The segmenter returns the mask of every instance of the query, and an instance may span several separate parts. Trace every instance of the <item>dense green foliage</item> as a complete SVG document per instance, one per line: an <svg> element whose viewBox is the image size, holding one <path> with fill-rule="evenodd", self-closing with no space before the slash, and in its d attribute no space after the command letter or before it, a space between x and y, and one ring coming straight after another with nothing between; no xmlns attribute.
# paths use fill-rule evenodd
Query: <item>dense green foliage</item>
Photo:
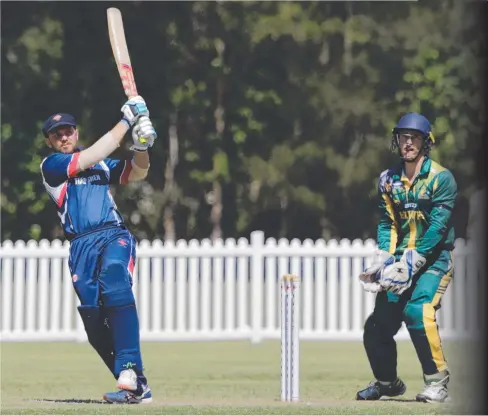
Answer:
<svg viewBox="0 0 488 416"><path fill-rule="evenodd" d="M269 237L303 238L375 238L376 221L376 183L379 173L397 160L389 149L391 128L404 111L420 111L432 121L439 146L431 157L452 170L461 189L456 218L458 237L465 235L466 201L475 189L474 158L481 135L482 110L479 12L475 3L449 0L424 2L119 2L139 91L147 101L159 138L151 152L151 170L146 182L114 188L115 200L138 238L174 238L239 237L259 228ZM47 153L40 128L43 120L55 112L71 112L79 119L82 144L89 145L118 121L124 97L111 52L106 23L106 8L114 4L102 2L2 2L2 195L2 239L52 238L61 236L54 207L43 187L38 165ZM128 156L129 141L116 155Z"/></svg>

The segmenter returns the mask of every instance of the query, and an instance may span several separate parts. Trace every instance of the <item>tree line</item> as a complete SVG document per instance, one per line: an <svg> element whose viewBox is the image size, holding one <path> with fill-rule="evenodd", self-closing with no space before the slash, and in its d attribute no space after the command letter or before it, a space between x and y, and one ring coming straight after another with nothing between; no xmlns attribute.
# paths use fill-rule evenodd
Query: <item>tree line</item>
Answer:
<svg viewBox="0 0 488 416"><path fill-rule="evenodd" d="M120 211L138 238L190 239L249 236L252 230L263 230L269 238L375 238L377 215L376 183L380 172L398 160L389 149L391 130L403 112L419 111L431 120L438 145L431 157L452 170L459 185L459 200L455 215L457 236L465 237L468 199L477 187L475 167L482 131L483 112L480 13L476 3L449 0L425 2L197 2L119 2L138 89L147 102L159 137L151 151L151 169L146 181L112 189ZM70 112L78 119L82 145L88 146L118 122L125 97L115 68L107 32L106 9L114 4L106 2L2 2L2 112L1 129L2 151L2 239L49 239L62 237L55 209L43 187L39 165L48 152L40 128L44 119L56 112ZM125 146L113 154L117 157L129 157L129 134Z"/></svg>

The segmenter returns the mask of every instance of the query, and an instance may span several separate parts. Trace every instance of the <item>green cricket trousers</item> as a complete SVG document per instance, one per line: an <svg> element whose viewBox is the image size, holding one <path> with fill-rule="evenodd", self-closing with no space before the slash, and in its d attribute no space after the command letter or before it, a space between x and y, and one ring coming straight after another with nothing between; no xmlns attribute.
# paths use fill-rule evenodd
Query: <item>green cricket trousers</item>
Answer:
<svg viewBox="0 0 488 416"><path fill-rule="evenodd" d="M363 343L374 375L377 380L386 382L397 380L397 351L394 336L405 322L423 370L424 375L429 376L447 370L447 364L442 347L435 315L437 310L441 307L441 299L451 280L453 270L452 251L443 249L435 261L428 263L422 272L415 276L411 287L401 295L385 292L377 293L374 310L366 321L364 328Z"/></svg>

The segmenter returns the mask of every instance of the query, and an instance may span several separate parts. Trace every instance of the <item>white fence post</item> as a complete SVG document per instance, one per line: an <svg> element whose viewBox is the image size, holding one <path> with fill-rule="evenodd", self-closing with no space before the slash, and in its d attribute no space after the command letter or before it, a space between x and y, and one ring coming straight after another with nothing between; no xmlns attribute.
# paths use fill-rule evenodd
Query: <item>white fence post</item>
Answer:
<svg viewBox="0 0 488 416"><path fill-rule="evenodd" d="M13 258L5 258L2 262L2 283L1 287L2 291L2 303L1 307L2 317L2 332L5 331L12 332L12 305L14 300L13 297L13 272L14 268L13 263ZM7 249L13 250L13 242L8 241L4 244L4 248Z"/></svg>
<svg viewBox="0 0 488 416"><path fill-rule="evenodd" d="M327 329L335 334L338 330L339 304L338 300L339 298L338 284L339 286L338 265L338 255L331 255L326 259L327 277L327 294L326 303ZM328 248L335 250L339 249L337 240L331 240L328 244Z"/></svg>
<svg viewBox="0 0 488 416"><path fill-rule="evenodd" d="M251 261L251 294L250 305L252 305L251 316L251 342L256 343L261 341L263 328L263 292L264 276L263 272L264 264L264 257L263 253L264 245L264 233L260 231L251 232L251 246L252 250Z"/></svg>

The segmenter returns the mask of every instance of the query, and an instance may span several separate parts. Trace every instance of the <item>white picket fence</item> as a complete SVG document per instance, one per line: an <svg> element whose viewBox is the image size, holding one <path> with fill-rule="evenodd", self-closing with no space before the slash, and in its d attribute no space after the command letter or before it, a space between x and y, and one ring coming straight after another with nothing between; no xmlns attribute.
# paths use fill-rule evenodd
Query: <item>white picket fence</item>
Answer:
<svg viewBox="0 0 488 416"><path fill-rule="evenodd" d="M374 306L374 295L363 291L356 276L370 263L375 244L373 240L310 241L264 239L263 232L257 231L251 234L250 240L240 239L189 241L141 241L138 247L136 268L134 274L134 289L140 320L141 340L153 341L248 340L253 342L280 337L279 285L281 276L290 272L302 277L300 338L304 340L361 340L364 321ZM82 323L75 308L79 303L74 293L68 266L68 242L42 240L38 242L4 241L0 247L1 277L0 335L2 341L86 341ZM476 336L484 318L481 309L484 283L471 247L463 240L456 240L454 279L444 296L438 320L443 338ZM396 339L409 338L403 326Z"/></svg>

